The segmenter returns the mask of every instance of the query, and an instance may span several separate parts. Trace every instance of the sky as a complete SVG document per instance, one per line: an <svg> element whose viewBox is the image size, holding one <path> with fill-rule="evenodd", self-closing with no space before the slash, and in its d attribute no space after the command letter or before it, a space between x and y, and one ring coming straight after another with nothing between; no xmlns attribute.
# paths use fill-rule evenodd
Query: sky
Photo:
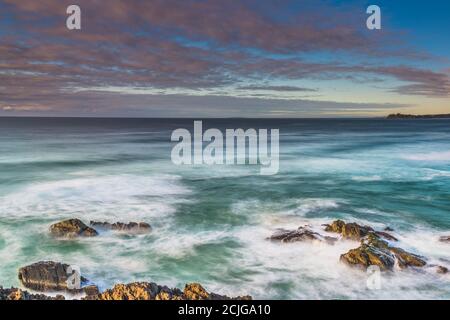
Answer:
<svg viewBox="0 0 450 320"><path fill-rule="evenodd" d="M398 112L418 114L450 113L450 18L450 2L438 0L376 0L370 1L352 0L109 0L0 0L0 116L147 117L274 117L376 117ZM66 8L75 3L81 8L81 30L69 30L66 26ZM382 30L368 30L366 25L368 5L377 5L381 8Z"/></svg>

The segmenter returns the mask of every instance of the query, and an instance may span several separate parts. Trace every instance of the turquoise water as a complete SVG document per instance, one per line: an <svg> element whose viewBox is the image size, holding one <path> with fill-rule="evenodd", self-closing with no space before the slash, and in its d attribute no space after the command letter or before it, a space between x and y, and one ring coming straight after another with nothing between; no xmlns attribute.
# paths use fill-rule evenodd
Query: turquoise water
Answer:
<svg viewBox="0 0 450 320"><path fill-rule="evenodd" d="M0 285L18 287L17 273L18 267L42 260L53 260L79 265L84 275L105 289L118 282L142 280L173 286L183 286L185 282L198 281L210 290L231 295L250 294L257 298L284 299L355 299L450 298L450 275L437 275L433 269L397 271L382 276L382 289L367 290L365 273L339 264L339 255L359 245L355 242L343 241L334 246L316 243L277 244L265 240L279 227L293 229L306 224L320 231L321 225L337 218L369 224L377 228L392 227L401 247L426 257L429 263L450 267L450 245L438 242L439 236L450 235L450 121L446 120L285 120L205 120L203 128L280 128L280 172L274 176L260 176L258 166L174 166L170 160L171 147L170 134L174 128L193 128L193 120L103 119L2 119L0 124ZM146 221L154 227L152 234L135 236L106 233L96 238L64 241L52 239L47 232L49 225L72 216L83 220L126 221Z"/></svg>

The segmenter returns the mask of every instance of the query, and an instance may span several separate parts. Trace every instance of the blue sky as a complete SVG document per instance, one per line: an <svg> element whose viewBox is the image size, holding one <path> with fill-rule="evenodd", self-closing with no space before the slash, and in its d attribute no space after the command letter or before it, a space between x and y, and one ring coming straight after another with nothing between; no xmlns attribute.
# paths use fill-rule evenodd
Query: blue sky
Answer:
<svg viewBox="0 0 450 320"><path fill-rule="evenodd" d="M66 9L73 2L56 0L0 0L0 115L178 117L314 117L380 116L393 112L416 113L450 113L450 45L448 40L450 3L443 1L417 1L257 0L169 0L129 1L113 0L107 2L77 1L81 8L82 30L68 30L65 25ZM365 11L369 4L380 5L382 12L382 30L368 31L364 22L368 16Z"/></svg>

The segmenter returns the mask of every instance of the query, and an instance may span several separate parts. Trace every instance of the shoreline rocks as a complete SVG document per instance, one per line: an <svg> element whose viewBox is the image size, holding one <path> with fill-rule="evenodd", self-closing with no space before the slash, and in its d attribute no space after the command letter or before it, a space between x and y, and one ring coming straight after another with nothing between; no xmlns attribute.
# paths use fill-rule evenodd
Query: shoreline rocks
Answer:
<svg viewBox="0 0 450 320"><path fill-rule="evenodd" d="M98 232L94 229L88 226L78 219L70 219L68 220L62 221L54 224L50 226L49 230L51 235L56 237L65 238L88 237L93 237L98 235Z"/></svg>
<svg viewBox="0 0 450 320"><path fill-rule="evenodd" d="M334 244L338 239L333 237L325 236L319 234L310 230L305 227L300 227L296 230L292 230L278 229L271 237L267 238L272 241L278 241L284 243L288 243L306 241L316 241L325 242L329 244Z"/></svg>
<svg viewBox="0 0 450 320"><path fill-rule="evenodd" d="M124 223L120 222L112 223L106 222L90 221L90 225L95 228L100 229L117 231L121 232L130 233L142 234L149 233L152 229L150 225L150 224L143 222L138 222L140 223L134 222Z"/></svg>

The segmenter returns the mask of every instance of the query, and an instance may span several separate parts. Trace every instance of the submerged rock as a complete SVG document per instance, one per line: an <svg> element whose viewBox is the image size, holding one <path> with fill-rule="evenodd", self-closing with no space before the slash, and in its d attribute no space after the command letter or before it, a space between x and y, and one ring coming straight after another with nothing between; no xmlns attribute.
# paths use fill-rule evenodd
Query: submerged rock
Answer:
<svg viewBox="0 0 450 320"><path fill-rule="evenodd" d="M50 226L50 232L53 236L58 237L74 238L77 237L91 237L99 235L96 230L88 226L78 219L70 219L68 220L62 221L54 224Z"/></svg>
<svg viewBox="0 0 450 320"><path fill-rule="evenodd" d="M274 241L279 241L285 243L297 242L302 241L317 241L326 242L330 244L334 244L337 239L332 237L324 236L310 230L304 227L300 227L296 230L290 230L280 229L276 232L268 239Z"/></svg>
<svg viewBox="0 0 450 320"><path fill-rule="evenodd" d="M450 236L444 236L440 237L439 241L442 242L450 243Z"/></svg>
<svg viewBox="0 0 450 320"><path fill-rule="evenodd" d="M0 285L0 301L3 300L65 300L64 296L60 295L58 295L54 297L48 296L41 294L32 294L26 291L16 288L4 288Z"/></svg>
<svg viewBox="0 0 450 320"><path fill-rule="evenodd" d="M437 270L435 271L439 274L447 274L449 272L448 268L447 268L443 266L437 266L436 268Z"/></svg>
<svg viewBox="0 0 450 320"><path fill-rule="evenodd" d="M116 284L113 289L109 289L97 295L92 295L85 298L87 300L230 300L234 299L243 300L251 300L250 296L231 298L213 293L207 292L200 284L196 283L186 284L184 291L176 288L171 289L165 286L160 286L155 283L141 282L134 282L136 283L124 284Z"/></svg>
<svg viewBox="0 0 450 320"><path fill-rule="evenodd" d="M67 283L68 277L72 274L67 272L69 265L51 261L41 261L19 269L18 277L23 286L30 289L38 291L59 291L80 292L84 289L69 289ZM81 284L87 283L87 279L81 276Z"/></svg>
<svg viewBox="0 0 450 320"><path fill-rule="evenodd" d="M330 232L341 234L343 238L352 240L359 241L368 235L372 233L391 241L399 241L395 237L386 232L379 231L375 231L374 229L369 226L363 226L356 223L346 223L341 220L337 220L330 224L325 225L325 231Z"/></svg>
<svg viewBox="0 0 450 320"><path fill-rule="evenodd" d="M366 238L361 241L360 247L353 249L342 255L341 254L340 260L348 265L366 268L372 265L376 265L383 271L392 270L397 262L400 268L415 267L422 267L426 265L426 262L419 256L408 252L400 248L390 246L387 241L382 240L376 233L371 233Z"/></svg>
<svg viewBox="0 0 450 320"><path fill-rule="evenodd" d="M151 228L150 224L143 222L136 223L136 222L123 223L121 222L111 223L105 222L91 221L90 224L92 227L104 229L130 233L146 233L150 232L152 228Z"/></svg>

